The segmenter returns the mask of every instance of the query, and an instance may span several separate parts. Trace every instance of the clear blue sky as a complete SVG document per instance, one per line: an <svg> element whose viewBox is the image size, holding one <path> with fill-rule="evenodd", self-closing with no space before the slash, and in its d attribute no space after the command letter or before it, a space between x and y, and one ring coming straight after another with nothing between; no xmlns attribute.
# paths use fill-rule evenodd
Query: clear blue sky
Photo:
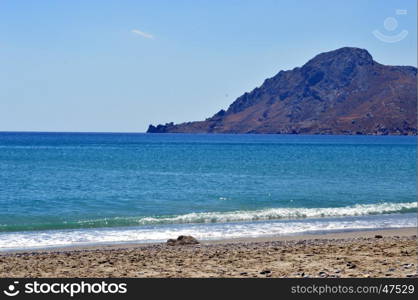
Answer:
<svg viewBox="0 0 418 300"><path fill-rule="evenodd" d="M366 48L378 62L385 64L417 66L416 0L355 0L347 1L323 0L195 1L115 1L72 0L68 1L32 1L0 0L0 131L87 131L144 132L149 124L201 120L228 106L235 98L261 84L264 80L282 70L300 66L316 54L345 46ZM378 28L383 34L394 35L406 29L410 33L398 43L385 43L376 38L371 32ZM394 17L398 22L398 27L389 31L383 26L386 17ZM407 9L407 14L396 15L396 9Z"/></svg>

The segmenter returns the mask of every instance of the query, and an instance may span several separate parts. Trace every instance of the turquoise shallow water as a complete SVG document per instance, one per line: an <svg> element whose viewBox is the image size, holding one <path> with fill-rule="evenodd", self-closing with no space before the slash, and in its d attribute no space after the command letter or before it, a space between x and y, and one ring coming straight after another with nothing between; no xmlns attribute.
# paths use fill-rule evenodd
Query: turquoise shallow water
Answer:
<svg viewBox="0 0 418 300"><path fill-rule="evenodd" d="M51 133L0 133L0 248L47 246L87 243L138 241L159 241L181 232L193 233L201 238L215 238L300 233L298 232L410 226L416 226L416 137L372 136L235 135L137 134Z"/></svg>

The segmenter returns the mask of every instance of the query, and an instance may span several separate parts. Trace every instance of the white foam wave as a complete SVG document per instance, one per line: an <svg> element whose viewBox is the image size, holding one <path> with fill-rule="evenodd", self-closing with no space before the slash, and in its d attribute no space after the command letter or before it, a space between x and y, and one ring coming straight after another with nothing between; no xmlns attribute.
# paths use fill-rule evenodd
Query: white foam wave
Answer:
<svg viewBox="0 0 418 300"><path fill-rule="evenodd" d="M293 219L308 218L329 217L352 216L357 216L394 213L403 212L411 212L417 209L417 202L409 202L405 203L390 203L368 204L359 204L351 206L331 208L275 208L250 211L216 212L196 213L191 213L177 216L161 217L146 217L138 220L138 224L142 225L163 224L177 224L200 223L219 223L241 221L271 220L278 219Z"/></svg>
<svg viewBox="0 0 418 300"><path fill-rule="evenodd" d="M15 249L25 249L96 244L130 243L137 242L145 243L150 242L162 242L180 235L191 235L201 240L211 240L250 237L274 236L300 234L308 232L330 232L365 229L388 228L417 227L417 221L415 212L405 214L397 214L353 217L332 218L289 220L282 220L250 222L200 224L187 224L129 227L119 228L82 229L52 230L48 231L0 233L0 251Z"/></svg>

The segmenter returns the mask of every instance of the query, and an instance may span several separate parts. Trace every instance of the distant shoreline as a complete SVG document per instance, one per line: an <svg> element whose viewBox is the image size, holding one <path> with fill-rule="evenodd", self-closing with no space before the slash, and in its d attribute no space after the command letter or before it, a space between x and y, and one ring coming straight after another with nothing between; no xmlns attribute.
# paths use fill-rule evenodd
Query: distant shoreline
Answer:
<svg viewBox="0 0 418 300"><path fill-rule="evenodd" d="M320 53L301 66L286 71L282 70L272 77L265 79L261 85L235 99L226 110L222 109L204 120L180 123L150 124L147 131L151 133L244 133L328 134L367 135L417 135L416 117L417 113L417 68L410 66L395 66L383 65L373 60L372 55L365 49L350 47L344 47L330 51ZM390 85L390 92L386 92Z"/></svg>
<svg viewBox="0 0 418 300"><path fill-rule="evenodd" d="M341 134L319 133L253 133L255 132L247 133L229 133L207 132L158 132L160 133L152 132L139 132L129 131L125 132L109 131L29 131L31 130L23 131L1 131L0 129L0 134L17 134L15 133L29 134L33 133L34 134L118 134L141 135L182 135L180 134L189 135L269 135L292 136L351 136L349 137L356 136L375 136L406 137L416 137L418 133L412 134Z"/></svg>

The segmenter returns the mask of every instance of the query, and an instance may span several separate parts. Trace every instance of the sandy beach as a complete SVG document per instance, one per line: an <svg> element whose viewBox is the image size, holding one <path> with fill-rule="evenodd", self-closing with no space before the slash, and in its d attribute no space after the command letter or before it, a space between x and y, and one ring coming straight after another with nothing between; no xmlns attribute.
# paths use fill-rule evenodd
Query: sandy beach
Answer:
<svg viewBox="0 0 418 300"><path fill-rule="evenodd" d="M7 277L300 277L415 277L417 273L417 228L404 228L385 230L346 232L329 234L229 240L203 242L199 245L171 246L164 244L140 244L76 247L30 251L0 252L0 277Z"/></svg>

